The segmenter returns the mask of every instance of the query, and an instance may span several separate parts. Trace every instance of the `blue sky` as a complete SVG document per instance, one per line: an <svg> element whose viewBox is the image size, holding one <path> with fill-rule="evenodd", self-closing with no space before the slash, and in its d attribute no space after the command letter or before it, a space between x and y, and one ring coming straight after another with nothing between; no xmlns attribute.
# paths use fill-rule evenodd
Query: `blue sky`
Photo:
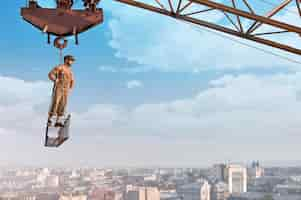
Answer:
<svg viewBox="0 0 301 200"><path fill-rule="evenodd" d="M58 51L46 43L46 36L22 20L19 14L23 1L5 1L4 9L1 13L2 22L0 44L1 51L0 58L0 91L1 95L0 106L0 131L7 139L0 142L6 150L0 152L0 161L9 163L32 164L60 164L121 165L146 165L155 163L165 165L204 165L228 160L245 161L254 159L269 160L294 160L300 151L299 121L301 112L298 96L300 89L300 66L229 41L216 36L175 20L109 1L102 2L100 6L104 8L105 20L103 24L87 32L80 35L80 45L76 46L70 41L65 53L73 54L77 60L73 68L76 79L76 86L70 98L69 109L74 116L71 140L57 151L47 150L42 146L44 123L46 118L51 86L47 78L48 71L58 63ZM284 12L281 19L296 22L296 17ZM220 19L221 15L213 13L207 17L214 21ZM272 51L296 59L301 58L276 50ZM301 43L288 37L283 39L297 45ZM78 155L77 159L72 159L74 154ZM101 158L95 159L99 154Z"/></svg>
<svg viewBox="0 0 301 200"><path fill-rule="evenodd" d="M191 94L201 86L206 84L206 79L216 76L216 72L209 70L205 72L206 76L200 79L200 75L189 72L182 73L174 72L167 73L156 70L152 70L138 73L124 72L119 72L113 73L109 71L102 71L98 69L102 66L109 66L117 69L128 68L135 68L144 67L135 62L131 62L124 58L118 58L114 55L116 51L108 45L111 38L110 30L108 26L111 18L111 12L105 12L105 23L80 36L80 46L75 46L70 40L69 43L70 48L66 49L65 53L71 53L77 58L77 62L74 67L74 71L78 82L76 95L71 101L80 102L86 101L91 104L100 101L104 103L118 103L127 105L144 102L150 100L155 101L158 99L168 99L185 95ZM58 51L50 45L46 44L46 36L23 21L19 16L19 8L22 4L10 3L3 14L6 24L5 29L10 30L2 32L1 43L1 48L6 50L1 55L2 64L8 67L0 69L3 75L18 77L25 80L47 80L47 74L50 69L58 63ZM143 79L144 85L149 90L137 90L130 94L126 86L126 82L132 80ZM152 90L153 95L146 97L150 90ZM91 96L95 97L86 99L82 96ZM101 94L101 98L98 98L99 95L95 95L95 92ZM121 100L119 94L124 97ZM184 88L179 91L179 87ZM167 95L165 90L169 90ZM157 96L157 98L152 97Z"/></svg>

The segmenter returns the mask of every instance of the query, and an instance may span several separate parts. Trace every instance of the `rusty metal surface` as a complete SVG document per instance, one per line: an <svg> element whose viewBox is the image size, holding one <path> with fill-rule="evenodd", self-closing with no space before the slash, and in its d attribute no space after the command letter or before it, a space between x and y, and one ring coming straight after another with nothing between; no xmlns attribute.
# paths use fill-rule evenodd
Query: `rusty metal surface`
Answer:
<svg viewBox="0 0 301 200"><path fill-rule="evenodd" d="M180 20L228 34L283 50L294 54L301 55L301 48L293 44L275 38L267 37L276 34L280 35L293 34L296 40L300 40L301 32L301 27L288 22L284 22L276 18L272 20L272 17L288 7L291 3L295 3L298 10L296 14L301 16L301 0L283 0L280 4L274 3L274 8L265 15L259 14L258 10L254 8L248 0L243 0L244 8L236 3L237 0L231 0L232 4L228 5L223 3L212 0L167 0L169 6L164 6L161 0L154 0L154 5L145 0L115 0L115 1L132 6L144 9ZM58 9L53 9L41 8L35 2L28 8L24 8L20 11L24 19L38 28L43 31L58 36L68 36L75 35L77 41L77 34L78 34L98 24L102 23L103 19L103 14L101 9L95 9L100 0L83 0L86 10ZM214 22L207 20L206 15L200 17L197 15L209 12L221 12L224 14L226 23ZM192 6L197 7L203 8L192 12L188 8ZM260 30L261 25L269 26L271 30ZM248 20L253 24L243 24L241 20ZM237 18L236 20L232 19L231 15ZM51 40L48 36L48 42Z"/></svg>
<svg viewBox="0 0 301 200"><path fill-rule="evenodd" d="M81 33L87 30L92 27L97 25L103 22L103 13L102 9L98 9L94 12L89 11L85 10L72 10L60 9L38 8L21 8L21 14L24 20L28 22L42 31L46 32L53 35L60 36L69 36Z"/></svg>

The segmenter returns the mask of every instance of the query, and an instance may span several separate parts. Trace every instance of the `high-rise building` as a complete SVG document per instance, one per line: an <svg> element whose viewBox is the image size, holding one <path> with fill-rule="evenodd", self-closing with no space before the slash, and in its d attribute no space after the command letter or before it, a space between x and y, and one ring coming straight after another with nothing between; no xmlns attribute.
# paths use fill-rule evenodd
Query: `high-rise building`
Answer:
<svg viewBox="0 0 301 200"><path fill-rule="evenodd" d="M230 195L231 194L234 193L238 194L242 193L247 192L247 168L240 165L228 165L225 169L225 180L227 181Z"/></svg>
<svg viewBox="0 0 301 200"><path fill-rule="evenodd" d="M49 175L51 176L47 176L45 180L45 186L48 187L58 187L59 185L59 177L55 175Z"/></svg>
<svg viewBox="0 0 301 200"><path fill-rule="evenodd" d="M158 189L159 188L153 187L144 187L128 185L126 191L126 200L160 200L160 193Z"/></svg>
<svg viewBox="0 0 301 200"><path fill-rule="evenodd" d="M209 181L203 180L200 181L196 183L193 183L181 186L177 190L178 195L184 200L210 200L210 186L208 182Z"/></svg>
<svg viewBox="0 0 301 200"><path fill-rule="evenodd" d="M254 161L251 166L248 170L248 175L249 177L254 179L259 178L263 176L264 176L264 168L261 167L258 160L257 162Z"/></svg>
<svg viewBox="0 0 301 200"><path fill-rule="evenodd" d="M228 165L222 164L215 164L211 170L211 174L209 175L214 176L214 178L217 182L224 181L225 181L225 170L227 166Z"/></svg>
<svg viewBox="0 0 301 200"><path fill-rule="evenodd" d="M97 188L93 190L88 199L91 200L122 200L123 196L122 197L122 192L114 191L110 189L104 188Z"/></svg>
<svg viewBox="0 0 301 200"><path fill-rule="evenodd" d="M46 177L50 175L50 172L48 168L44 168L38 173L37 178L37 182L41 183L45 184L44 183L46 179Z"/></svg>
<svg viewBox="0 0 301 200"><path fill-rule="evenodd" d="M61 195L59 198L59 200L87 200L87 196L85 195L80 194L78 195L74 195L71 194L67 195Z"/></svg>
<svg viewBox="0 0 301 200"><path fill-rule="evenodd" d="M222 182L217 182L219 183L214 184L211 189L211 200L227 200L229 196L229 192L228 185L226 183Z"/></svg>

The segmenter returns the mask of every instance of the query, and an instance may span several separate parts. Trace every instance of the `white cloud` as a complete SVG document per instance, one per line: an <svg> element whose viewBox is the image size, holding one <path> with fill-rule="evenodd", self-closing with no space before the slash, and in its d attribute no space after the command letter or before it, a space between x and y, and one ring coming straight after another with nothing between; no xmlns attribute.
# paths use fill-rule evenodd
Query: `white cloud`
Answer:
<svg viewBox="0 0 301 200"><path fill-rule="evenodd" d="M1 132L11 133L10 132L20 133L20 132L28 134L32 132L37 130L42 127L41 113L47 112L48 106L48 102L50 98L50 94L51 88L50 84L40 81L33 82L27 81L22 80L10 77L6 77L0 76L0 112L1 114L0 118Z"/></svg>
<svg viewBox="0 0 301 200"><path fill-rule="evenodd" d="M112 66L108 65L103 65L98 68L100 70L98 71L105 72L117 73L119 72L131 74L134 74L139 72L143 72L147 71L151 69L150 67L142 66L126 67L115 66L111 65Z"/></svg>
<svg viewBox="0 0 301 200"><path fill-rule="evenodd" d="M0 87L1 93L0 92L1 99L0 97L0 102L4 104L13 104L11 105L20 104L27 104L33 102L42 102L44 101L46 97L45 95L40 95L44 93L44 91L49 90L50 86L50 85L46 83L41 81L31 82L9 77L6 77L0 76L0 83L1 83Z"/></svg>
<svg viewBox="0 0 301 200"><path fill-rule="evenodd" d="M109 23L112 34L112 38L110 44L116 51L116 56L125 58L143 65L149 66L156 69L166 71L190 71L197 72L201 69L210 69L214 68L219 69L236 69L257 67L271 68L280 67L293 69L295 70L301 68L298 64L289 62L271 55L268 55L262 52L239 44L198 28L198 27L178 21L153 13L128 6L120 6L112 7L112 13L114 17ZM298 60L298 56L292 55L279 50L240 39L244 43L258 47ZM276 36L277 41L283 41L294 46L301 46L301 41L297 42L295 37L290 37L293 35L287 34L284 36ZM280 16L281 20L295 24L298 20L298 16L291 15L290 13L285 13ZM206 20L213 21L218 21L224 16L219 12L212 12L210 15L206 14ZM263 26L260 30L269 29L271 28Z"/></svg>
<svg viewBox="0 0 301 200"><path fill-rule="evenodd" d="M226 76L219 79L211 81L212 87L200 92L196 96L157 104L143 104L129 110L125 107L114 105L99 105L91 107L87 112L77 115L78 119L77 128L84 124L87 129L89 126L96 130L101 130L105 129L104 133L125 134L134 134L168 136L184 138L195 137L202 137L214 139L219 135L221 140L233 136L238 137L236 142L240 142L240 137L263 137L288 133L295 133L300 127L298 120L301 114L301 110L300 103L297 98L297 94L300 90L300 73L288 75L282 74L262 77L260 78L252 75Z"/></svg>
<svg viewBox="0 0 301 200"><path fill-rule="evenodd" d="M301 102L297 100L297 94L300 90L301 73L294 74L282 74L259 77L252 75L226 76L211 82L212 87L202 91L193 97L155 104L143 104L131 109L114 105L100 105L92 107L85 113L78 115L74 119L74 131L81 130L90 130L91 136L95 134L105 136L105 142L111 138L122 138L127 137L131 138L148 137L160 138L161 152L167 151L165 144L176 154L180 154L183 149L179 149L179 144L188 144L181 147L186 149L191 144L196 152L207 151L201 160L216 159L224 160L229 159L254 159L252 158L277 160L282 159L294 159L301 150L299 145L300 135ZM149 139L149 143L153 144L156 139ZM139 145L138 142L133 142L128 145ZM174 145L170 144L171 141L175 141ZM140 154L146 151L141 149ZM190 155L186 155L188 159Z"/></svg>
<svg viewBox="0 0 301 200"><path fill-rule="evenodd" d="M114 73L118 71L115 67L106 65L103 65L99 67L99 70L105 72L113 72Z"/></svg>
<svg viewBox="0 0 301 200"><path fill-rule="evenodd" d="M137 80L130 80L132 81L128 81L127 84L126 83L128 89L139 88L139 87L143 87L143 83L141 81Z"/></svg>
<svg viewBox="0 0 301 200"><path fill-rule="evenodd" d="M71 140L61 148L67 148L69 152L76 153L86 159L91 158L99 151L106 151L101 160L111 161L112 155L124 161L124 152L131 156L127 163L139 159L144 162L154 163L156 158L158 162L179 163L185 162L171 155L182 155L188 163L199 160L206 162L210 160L245 159L294 159L301 150L299 145L301 124L301 104L298 100L297 95L301 88L301 73L294 74L282 74L259 77L252 75L227 76L211 81L211 87L201 91L193 97L155 104L142 104L130 109L124 106L103 104L89 106L85 112L77 112L73 110L72 115ZM34 138L35 145L42 145L35 143L43 139L44 125L47 113L50 85L43 82L25 82L16 78L0 77L1 85L10 85L10 87L0 87L0 94L8 94L14 103L0 102L0 135L6 134L7 139L12 132L19 142L10 140L11 144L24 142L28 145L27 137ZM64 152L61 159L66 162L66 158L70 158L70 154ZM40 154L38 147L34 147L38 152L31 152L31 156ZM196 160L197 152L207 152ZM11 147L5 147L11 151L18 150ZM156 146L156 150L150 152L151 147ZM43 103L42 110L36 108ZM45 156L41 154L39 158L43 160ZM149 157L143 157L146 153ZM102 145L97 145L98 141Z"/></svg>
<svg viewBox="0 0 301 200"><path fill-rule="evenodd" d="M117 134L122 128L124 134L141 134L146 135L151 132L160 135L174 135L175 137L198 136L200 129L203 136L210 136L213 130L220 132L224 132L223 128L228 127L232 129L241 129L233 134L241 135L241 130L247 136L254 131L253 124L246 123L243 127L241 123L250 120L257 124L275 124L272 126L265 126L262 130L279 132L279 126L290 124L294 124L293 128L299 126L298 117L301 113L301 108L297 96L300 92L301 88L301 73L295 74L283 74L260 77L260 78L253 75L225 76L210 82L211 88L201 91L193 97L155 104L141 104L131 109L118 105L102 104L90 106L88 110L82 113L74 112L74 127L80 131L84 126L84 130L89 129L88 132L93 133L98 130L105 129L107 133L114 132ZM2 99L7 96L10 96L10 101L0 101L0 107L1 113L6 113L0 117L1 123L1 128L8 128L17 132L22 132L31 128L34 123L37 125L43 124L47 113L49 98L50 84L42 82L27 82L17 79L4 77L0 77L0 81L6 85L10 85L10 87L0 87L0 93L3 94ZM142 85L141 81L133 80L128 83L129 88L138 87ZM181 130L188 131L183 136ZM19 125L23 129L18 129ZM260 131L255 133L262 134ZM216 127L217 124L222 127Z"/></svg>

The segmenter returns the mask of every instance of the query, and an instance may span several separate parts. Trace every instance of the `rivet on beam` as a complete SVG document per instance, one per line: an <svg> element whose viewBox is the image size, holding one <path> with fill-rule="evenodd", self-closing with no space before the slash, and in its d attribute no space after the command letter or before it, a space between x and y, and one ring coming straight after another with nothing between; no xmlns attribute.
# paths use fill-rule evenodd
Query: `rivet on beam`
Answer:
<svg viewBox="0 0 301 200"><path fill-rule="evenodd" d="M43 33L46 33L48 30L48 25L45 25L43 29Z"/></svg>
<svg viewBox="0 0 301 200"><path fill-rule="evenodd" d="M73 27L73 34L75 37L75 44L78 45L78 34L76 28L77 27Z"/></svg>

